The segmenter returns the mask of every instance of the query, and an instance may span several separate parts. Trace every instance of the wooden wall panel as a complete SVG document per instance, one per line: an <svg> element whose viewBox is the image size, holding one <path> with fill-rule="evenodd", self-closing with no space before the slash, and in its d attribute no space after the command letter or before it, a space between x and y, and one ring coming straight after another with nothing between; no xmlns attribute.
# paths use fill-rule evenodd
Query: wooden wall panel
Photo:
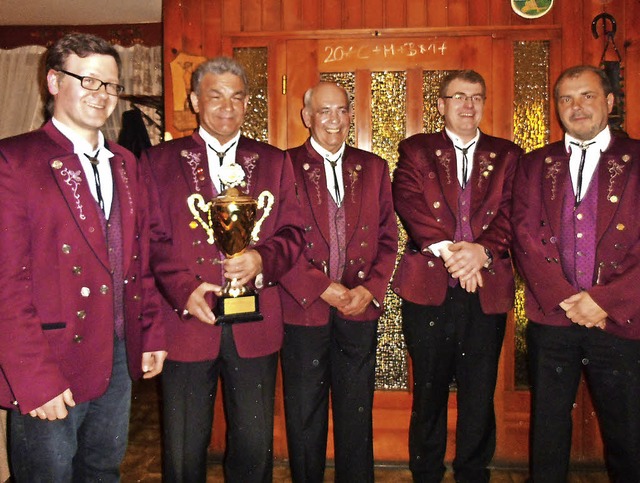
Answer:
<svg viewBox="0 0 640 483"><path fill-rule="evenodd" d="M468 17L475 25L481 26L485 26L490 25L490 0L474 0L469 2L468 8L469 12Z"/></svg>
<svg viewBox="0 0 640 483"><path fill-rule="evenodd" d="M302 7L302 0L282 0L282 15L283 19L282 23L284 31L289 31L300 30L303 28Z"/></svg>
<svg viewBox="0 0 640 483"><path fill-rule="evenodd" d="M262 30L262 4L261 0L242 0L241 4L242 6L241 16L242 20L242 30L248 32L258 32Z"/></svg>
<svg viewBox="0 0 640 483"><path fill-rule="evenodd" d="M384 27L384 0L367 0L365 8L363 14L364 18L363 28L374 28L378 29Z"/></svg>
<svg viewBox="0 0 640 483"><path fill-rule="evenodd" d="M203 29L203 43L202 54L206 57L213 57L220 53L219 45L221 45L222 23L222 3L218 0L203 0L204 7L203 12L207 13L202 15Z"/></svg>
<svg viewBox="0 0 640 483"><path fill-rule="evenodd" d="M399 2L396 0L384 0L384 12L385 18L383 19L384 27L389 28L401 28L406 27L407 23L406 10L406 2Z"/></svg>
<svg viewBox="0 0 640 483"><path fill-rule="evenodd" d="M406 0L406 9L407 27L427 27L427 12L426 3L421 0Z"/></svg>
<svg viewBox="0 0 640 483"><path fill-rule="evenodd" d="M447 19L447 26L466 26L470 24L469 11L468 4L469 6L469 0L448 0ZM475 24L475 18L474 21Z"/></svg>
<svg viewBox="0 0 640 483"><path fill-rule="evenodd" d="M235 0L222 0L221 27L225 32L240 32L242 29L242 18L241 14L242 10L242 2ZM192 0L183 0L186 1L194 1Z"/></svg>
<svg viewBox="0 0 640 483"><path fill-rule="evenodd" d="M427 27L446 27L448 19L447 10L448 2L427 2Z"/></svg>
<svg viewBox="0 0 640 483"><path fill-rule="evenodd" d="M261 30L265 31L282 31L282 0L262 0L261 16L262 24Z"/></svg>
<svg viewBox="0 0 640 483"><path fill-rule="evenodd" d="M321 0L303 0L303 13L302 17L303 21L302 30L314 30L322 28L322 21Z"/></svg>
<svg viewBox="0 0 640 483"><path fill-rule="evenodd" d="M364 23L364 12L366 0L352 0L350 1L345 1L344 5L343 24L343 28L348 29L359 29L363 27Z"/></svg>
<svg viewBox="0 0 640 483"><path fill-rule="evenodd" d="M323 23L322 25L323 29L338 29L342 28L342 8L343 0L322 0L322 15Z"/></svg>
<svg viewBox="0 0 640 483"><path fill-rule="evenodd" d="M509 1L503 0L490 0L490 10L491 14L490 19L490 25L509 25L512 18L517 16L512 11Z"/></svg>

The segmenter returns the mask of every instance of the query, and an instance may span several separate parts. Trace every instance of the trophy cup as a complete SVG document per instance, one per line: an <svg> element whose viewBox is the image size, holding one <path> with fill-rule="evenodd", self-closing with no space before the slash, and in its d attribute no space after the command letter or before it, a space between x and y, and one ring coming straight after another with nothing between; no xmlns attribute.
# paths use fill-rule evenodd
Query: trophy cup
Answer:
<svg viewBox="0 0 640 483"><path fill-rule="evenodd" d="M270 213L274 200L273 194L268 191L261 192L257 200L240 192L235 186L231 186L211 201L205 202L203 196L197 193L189 196L187 202L194 219L191 223L191 228L197 228L198 224L205 230L208 236L207 243L214 244L228 259L242 254L251 242L257 242L261 225ZM214 312L216 316L216 324L223 322L246 322L264 320L259 310L259 295L246 286L238 286L237 282L227 279L222 289L222 296L218 297ZM257 211L263 209L262 217L256 221ZM240 168L236 163L234 169Z"/></svg>

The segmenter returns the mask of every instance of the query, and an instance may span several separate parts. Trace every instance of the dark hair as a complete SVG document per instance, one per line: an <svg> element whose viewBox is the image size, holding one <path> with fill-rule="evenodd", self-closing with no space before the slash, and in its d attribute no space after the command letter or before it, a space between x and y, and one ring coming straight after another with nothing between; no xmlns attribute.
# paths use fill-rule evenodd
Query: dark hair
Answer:
<svg viewBox="0 0 640 483"><path fill-rule="evenodd" d="M447 94L448 87L454 80L458 79L475 84L480 84L482 88L482 95L486 96L486 85L483 77L477 72L473 70L459 70L451 72L445 76L440 86L439 93L439 98L444 98Z"/></svg>
<svg viewBox="0 0 640 483"><path fill-rule="evenodd" d="M613 92L612 84L605 71L597 67L590 65L578 65L567 69L561 73L556 82L554 88L554 96L557 101L559 94L559 86L562 81L569 78L575 78L586 72L591 72L598 76L606 98L606 96Z"/></svg>
<svg viewBox="0 0 640 483"><path fill-rule="evenodd" d="M45 56L45 75L51 70L64 70L66 61L70 55L74 54L81 58L84 58L95 54L112 56L116 62L119 74L122 66L120 55L112 44L100 37L90 34L73 32L65 35L49 48ZM52 117L54 106L53 97L49 95L46 102L46 113Z"/></svg>
<svg viewBox="0 0 640 483"><path fill-rule="evenodd" d="M106 55L112 56L117 64L119 74L122 66L120 57L114 46L102 38L91 34L79 33L70 33L58 40L47 52L45 65L47 73L50 69L57 70L64 69L67 58L71 55L74 54L82 58L95 54Z"/></svg>
<svg viewBox="0 0 640 483"><path fill-rule="evenodd" d="M239 77L243 83L245 91L248 89L248 82L246 72L240 63L233 59L228 57L219 57L205 61L200 64L195 70L192 75L191 82L192 91L198 94L200 84L204 76L207 74L222 75L220 74L230 73Z"/></svg>

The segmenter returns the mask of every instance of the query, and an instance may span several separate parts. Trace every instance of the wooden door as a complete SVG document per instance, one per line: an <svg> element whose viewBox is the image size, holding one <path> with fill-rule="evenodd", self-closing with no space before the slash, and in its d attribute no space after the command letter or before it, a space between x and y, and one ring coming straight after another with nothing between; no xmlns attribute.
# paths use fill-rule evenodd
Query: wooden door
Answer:
<svg viewBox="0 0 640 483"><path fill-rule="evenodd" d="M446 71L470 68L482 74L487 84L487 101L480 129L489 134L515 140L527 151L558 138L560 133L557 123L552 122L550 87L559 72L560 32L526 33L524 40L534 42L524 49L544 50L540 58L523 56L520 39L514 35L492 32L461 33L435 37L401 34L383 36L358 33L318 36L299 34L286 38L245 36L229 37L224 41L226 54L233 55L253 47L268 52L263 56L265 80L259 97L268 104L268 112L257 115L268 134L266 140L284 149L302 144L309 135L299 116L304 92L321 79L339 81L353 95L354 121L348 143L380 155L389 162L391 171L396 167L398 142L414 133L435 131L443 125L436 108L437 86ZM408 432L411 403L410 365L400 330L399 298L389 292L385 302L386 311L380 323L378 350L377 385L374 403L374 455L377 462L406 462L408 458ZM526 322L521 297L510 316L501 359L495 401L498 430L495 463L526 464L528 459L529 395L526 378L522 329ZM576 401L572 458L574 462L600 462L602 451L597 424L587 391L582 384ZM287 458L282 388L278 383L274 430L274 453L277 458ZM447 460L451 462L455 447L456 393L452 390L449 405ZM220 453L224 447L224 426L217 423L212 443L213 450ZM537 89L538 100L530 106L530 91ZM333 458L333 447L330 434L327 457ZM218 401L216 421L222 421L222 411ZM401 255L406 238L401 229ZM541 79L532 79L528 69Z"/></svg>

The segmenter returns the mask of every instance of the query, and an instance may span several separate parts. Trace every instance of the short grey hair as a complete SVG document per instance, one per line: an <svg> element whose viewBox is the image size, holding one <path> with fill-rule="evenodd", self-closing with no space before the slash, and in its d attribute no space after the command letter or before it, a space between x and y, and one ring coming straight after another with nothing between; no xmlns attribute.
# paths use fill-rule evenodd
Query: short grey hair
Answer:
<svg viewBox="0 0 640 483"><path fill-rule="evenodd" d="M219 75L229 73L237 76L242 80L245 91L248 89L248 79L244 67L234 59L227 57L216 57L200 64L192 74L191 83L192 91L198 94L201 81L206 74L210 74Z"/></svg>

